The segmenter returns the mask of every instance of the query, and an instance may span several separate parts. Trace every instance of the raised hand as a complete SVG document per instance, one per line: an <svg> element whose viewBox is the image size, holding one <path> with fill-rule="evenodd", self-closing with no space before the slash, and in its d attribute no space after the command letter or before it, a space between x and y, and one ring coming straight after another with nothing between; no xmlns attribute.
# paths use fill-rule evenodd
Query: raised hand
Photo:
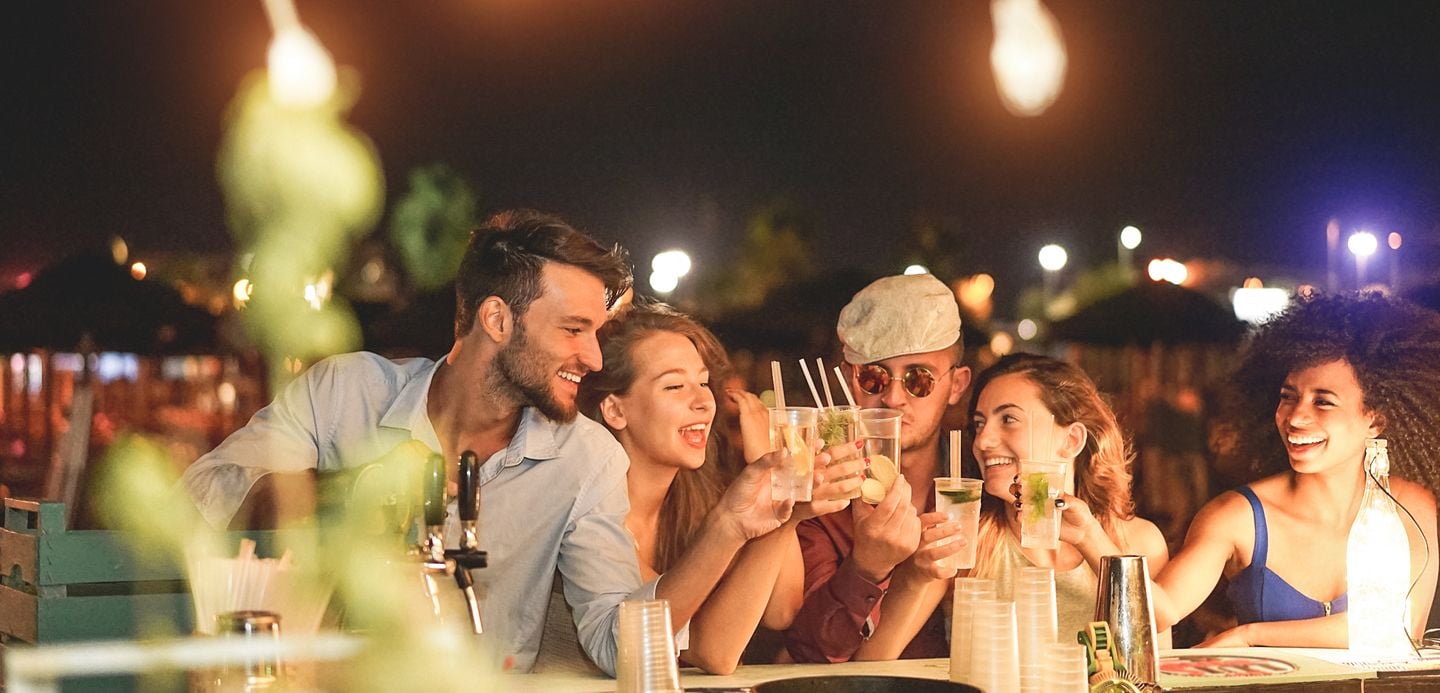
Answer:
<svg viewBox="0 0 1440 693"><path fill-rule="evenodd" d="M1103 529L1086 503L1082 500L1070 494L1062 494L1056 501L1057 506L1061 511L1060 540L1067 543L1077 546L1093 538L1097 532L1103 533Z"/></svg>
<svg viewBox="0 0 1440 693"><path fill-rule="evenodd" d="M921 526L917 513L910 501L911 489L902 474L881 502L872 508L868 503L853 503L852 507L855 535L855 547L850 559L859 574L872 582L878 583L886 578L896 566L911 556L916 550L920 541Z"/></svg>
<svg viewBox="0 0 1440 693"><path fill-rule="evenodd" d="M857 444L845 443L820 453L815 457L814 484L811 502L797 504L792 522L796 522L845 509L850 504L850 500L858 496L860 485L863 481L864 460L857 453Z"/></svg>
<svg viewBox="0 0 1440 693"><path fill-rule="evenodd" d="M794 508L794 500L772 501L771 496L771 471L780 466L791 462L788 450L781 449L764 455L754 462L746 466L726 490L716 507L711 512L713 520L729 527L742 539L749 540L765 534L779 527L789 519Z"/></svg>
<svg viewBox="0 0 1440 693"><path fill-rule="evenodd" d="M738 407L743 457L747 463L752 463L773 450L770 435L770 422L768 410L760 399L752 393L737 389L726 389L726 395Z"/></svg>
<svg viewBox="0 0 1440 693"><path fill-rule="evenodd" d="M958 554L969 544L968 540L960 536L962 525L958 522L949 521L948 515L943 512L931 512L917 516L922 528L919 543L919 549L911 556L909 564L910 570L919 577L937 580L953 578L957 572L954 568L943 568L939 562ZM950 537L954 539L944 544L937 543Z"/></svg>

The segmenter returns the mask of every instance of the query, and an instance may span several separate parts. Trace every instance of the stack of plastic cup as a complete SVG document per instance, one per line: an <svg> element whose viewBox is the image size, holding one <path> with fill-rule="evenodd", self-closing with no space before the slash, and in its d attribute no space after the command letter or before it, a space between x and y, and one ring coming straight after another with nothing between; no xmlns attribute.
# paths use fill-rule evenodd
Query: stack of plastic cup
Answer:
<svg viewBox="0 0 1440 693"><path fill-rule="evenodd" d="M1022 693L1043 693L1048 690L1045 685L1048 648L1056 642L1058 629L1054 578L1052 569L1028 567L1021 569L1015 576L1013 593L1015 604L1018 640L1020 689Z"/></svg>
<svg viewBox="0 0 1440 693"><path fill-rule="evenodd" d="M670 607L667 600L626 600L620 605L617 673L617 693L668 693L681 691L671 623Z"/></svg>
<svg viewBox="0 0 1440 693"><path fill-rule="evenodd" d="M1043 689L1048 693L1088 693L1089 689L1086 650L1085 645L1056 643L1047 648L1045 677Z"/></svg>
<svg viewBox="0 0 1440 693"><path fill-rule="evenodd" d="M970 679L967 683L977 686L988 693L1018 693L1018 659L1014 602L989 599L980 599L973 602L973 614L971 648Z"/></svg>
<svg viewBox="0 0 1440 693"><path fill-rule="evenodd" d="M975 603L980 600L994 600L996 596L996 584L993 579L968 577L955 578L953 597L953 609L951 623L950 654L950 680L953 682L972 683L972 648L975 639L973 629Z"/></svg>

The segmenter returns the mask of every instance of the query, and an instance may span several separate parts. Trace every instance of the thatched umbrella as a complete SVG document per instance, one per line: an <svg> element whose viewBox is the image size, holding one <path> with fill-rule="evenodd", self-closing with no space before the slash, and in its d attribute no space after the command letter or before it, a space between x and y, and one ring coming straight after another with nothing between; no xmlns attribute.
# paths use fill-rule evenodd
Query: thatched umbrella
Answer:
<svg viewBox="0 0 1440 693"><path fill-rule="evenodd" d="M1158 342L1166 345L1187 344L1222 344L1238 342L1246 327L1231 312L1204 294L1165 282L1146 282L1085 307L1073 315L1052 325L1051 338L1057 341L1102 345L1147 345Z"/></svg>
<svg viewBox="0 0 1440 693"><path fill-rule="evenodd" d="M216 320L210 313L185 303L176 289L160 281L135 279L127 268L117 264L107 255L88 253L69 257L41 271L28 286L0 296L0 348L11 352L43 349L55 351L110 351L152 355L210 353L216 348Z"/></svg>

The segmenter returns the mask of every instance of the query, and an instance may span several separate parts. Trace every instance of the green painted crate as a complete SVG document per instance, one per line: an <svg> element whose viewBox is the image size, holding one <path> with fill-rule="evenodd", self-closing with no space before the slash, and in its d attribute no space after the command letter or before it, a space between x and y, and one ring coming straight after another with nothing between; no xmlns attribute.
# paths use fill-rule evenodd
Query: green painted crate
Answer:
<svg viewBox="0 0 1440 693"><path fill-rule="evenodd" d="M23 499L5 499L0 524L0 644L6 647L27 644L44 644L90 640L132 639L161 630L173 634L194 632L194 615L183 568L174 561L139 559L129 547L133 544L124 533L98 530L70 530L66 528L64 503ZM290 545L285 532L250 532L227 534L233 547L244 537L255 539L260 554L269 556L277 545ZM137 690L135 681L118 678L67 681L65 691L106 690ZM144 689L155 690L158 682L147 678Z"/></svg>

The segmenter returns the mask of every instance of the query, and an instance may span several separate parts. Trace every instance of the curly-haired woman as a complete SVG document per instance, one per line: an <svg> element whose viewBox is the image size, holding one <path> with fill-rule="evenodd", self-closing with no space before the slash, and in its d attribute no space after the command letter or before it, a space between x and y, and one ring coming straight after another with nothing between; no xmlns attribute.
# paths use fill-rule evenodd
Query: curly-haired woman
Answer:
<svg viewBox="0 0 1440 693"><path fill-rule="evenodd" d="M1345 548L1365 487L1363 460L1368 439L1387 438L1394 475L1390 480L1393 496L1415 521L1406 520L1411 552L1410 634L1419 637L1436 588L1437 558L1435 489L1440 433L1440 315L1378 294L1304 296L1256 332L1234 372L1225 421L1239 452L1264 478L1213 499L1195 516L1184 545L1158 579L1155 602L1158 624L1164 628L1193 611L1210 593L1223 573L1229 580L1228 593L1240 624L1201 644L1213 646L1275 645L1280 646L1343 647L1347 646Z"/></svg>

